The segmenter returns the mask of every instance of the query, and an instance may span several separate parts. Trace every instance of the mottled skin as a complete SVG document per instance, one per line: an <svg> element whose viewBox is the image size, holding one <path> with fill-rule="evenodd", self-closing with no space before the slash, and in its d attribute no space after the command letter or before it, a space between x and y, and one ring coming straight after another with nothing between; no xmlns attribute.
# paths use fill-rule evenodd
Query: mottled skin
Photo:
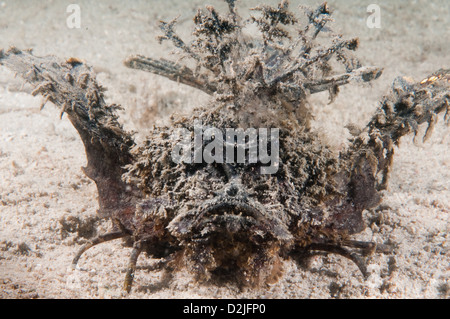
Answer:
<svg viewBox="0 0 450 319"><path fill-rule="evenodd" d="M284 0L277 8L261 6L254 9L261 15L253 16L245 23L255 23L260 30L260 38L253 38L244 33L245 24L237 13L233 0L228 0L229 14L221 17L211 6L195 15L195 40L186 45L174 32L175 21L160 24L165 35L161 39L171 40L181 53L195 61L197 66L195 71L170 61L134 56L124 61L127 66L155 73L197 88L211 95L211 101L203 107L194 110L190 117L173 117L171 125L152 129L144 143L136 145L131 134L123 130L115 112L118 106L105 104L101 86L97 84L94 73L85 63L73 58L66 61L53 57L38 57L15 48L0 52L0 64L12 69L35 87L33 94L41 94L65 113L78 132L85 146L88 164L84 171L97 185L99 196L99 214L112 220L111 232L92 239L80 249L73 262L75 266L83 252L98 243L126 237L134 244L123 288L130 291L138 256L143 251L156 258L162 258L161 266L169 270L187 267L199 280L230 279L240 284L259 285L276 281L282 273L281 260L291 258L298 261L320 252L340 254L354 261L365 277L368 273L361 255L389 250L387 246L351 240L352 236L365 228L361 212L377 206L381 200L379 191L386 188L395 146L401 137L409 133L416 133L420 124L429 123L425 139L430 135L439 113L448 112L449 98L449 70L441 70L419 83L410 83L400 78L394 82L391 93L382 99L378 110L365 128L353 133L350 147L339 154L329 148L309 126L310 115L307 102L309 94L328 90L331 103L342 85L357 81L368 82L381 76L381 69L364 66L349 53L357 48L358 40L343 40L341 36L331 33L329 47L318 46L314 41L331 19L326 3L315 10L304 9L309 22L302 28ZM225 136L225 128L279 128L279 166L276 174L260 174L261 163L176 163L170 158L177 141L172 134L178 127L192 130L196 121L201 121L204 125L221 129ZM345 70L336 74L330 64L331 59L337 59ZM297 30L294 40L290 28Z"/></svg>

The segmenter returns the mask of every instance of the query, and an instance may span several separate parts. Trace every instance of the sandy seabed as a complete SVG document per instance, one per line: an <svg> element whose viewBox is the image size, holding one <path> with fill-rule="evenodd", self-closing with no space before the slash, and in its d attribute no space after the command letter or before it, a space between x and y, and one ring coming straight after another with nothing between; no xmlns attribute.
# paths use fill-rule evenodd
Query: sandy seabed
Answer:
<svg viewBox="0 0 450 319"><path fill-rule="evenodd" d="M449 130L440 117L432 138L424 144L415 145L410 137L405 137L396 152L389 190L385 192L383 204L375 213L377 221L356 237L361 240L390 241L398 245L393 255L372 255L368 260L370 277L364 281L355 265L343 258L335 256L319 257L313 260L308 270L285 261L285 276L275 284L259 289L199 284L186 272L177 272L169 282L161 272L145 269L155 260L140 258L132 292L127 295L121 291L130 248L124 248L120 240L102 244L88 251L80 260L80 269L72 270L70 264L75 253L88 236L108 231L109 222L96 219L97 202L96 187L79 169L86 164L83 144L67 118L59 119L59 111L50 103L40 112L41 98L29 96L29 89L6 68L0 66L0 298L449 298L450 273L449 238L450 190L450 145ZM81 7L81 29L68 29L66 8L74 0L16 1L0 1L0 49L14 45L21 49L33 48L36 55L56 55L64 58L75 57L85 60L97 70L99 82L110 90L106 93L107 101L121 104L125 109L122 115L126 128L137 130L141 138L149 125L164 122L164 117L172 111L183 112L206 101L206 96L190 88L150 74L127 69L121 62L129 55L137 53L154 57L165 57L172 50L168 43L158 44L155 37L160 34L156 22L180 16L178 30L182 38L188 38L196 8L209 4L225 11L225 2L216 0L165 1L75 1ZM381 29L371 29L366 26L367 6L374 1L328 1L334 11L335 27L348 37L359 36L361 45L358 54L364 64L384 67L383 76L370 86L344 87L334 104L328 106L326 93L313 97L314 125L332 143L339 147L348 136L343 124L350 122L363 126L375 111L378 102L397 76L409 76L419 81L440 68L450 67L450 2L446 0L424 1L375 1L381 9ZM239 9L243 16L260 1L248 0L240 2ZM300 3L316 7L321 2L308 0ZM299 1L290 0L292 8L299 5Z"/></svg>

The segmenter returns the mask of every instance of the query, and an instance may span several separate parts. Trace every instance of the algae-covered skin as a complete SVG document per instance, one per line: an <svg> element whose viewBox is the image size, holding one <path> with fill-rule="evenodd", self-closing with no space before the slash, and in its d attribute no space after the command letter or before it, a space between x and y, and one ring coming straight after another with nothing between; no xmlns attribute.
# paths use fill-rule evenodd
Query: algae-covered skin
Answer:
<svg viewBox="0 0 450 319"><path fill-rule="evenodd" d="M352 236L364 230L363 211L376 207L381 201L380 190L386 189L395 147L403 135L418 132L419 124L428 123L425 139L430 136L438 113L448 113L449 93L449 70L441 70L415 84L399 77L393 84L391 93L381 99L380 107L364 129L353 130L350 147L339 152L329 147L310 126L311 115L308 99L311 94L328 90L331 103L339 92L339 86L376 80L382 72L380 68L364 66L352 53L358 48L358 39L347 39L331 30L331 12L325 3L316 9L301 8L305 24L290 10L288 1L283 1L276 7L262 5L254 8L251 16L244 19L238 13L234 0L226 0L230 11L222 15L209 5L194 17L194 40L186 44L176 33L176 20L159 24L164 35L159 39L172 41L182 57L178 62L132 55L124 63L128 67L151 72L199 89L211 96L208 103L184 117L174 114L169 125L151 129L145 141L136 145L132 133L124 131L116 114L118 106L105 104L103 90L90 67L78 59L61 60L55 57L38 57L15 48L0 52L0 63L12 69L35 87L33 94L40 94L60 108L77 130L85 146L88 163L84 171L98 186L100 214L111 218L113 227L110 232L93 239L81 248L73 262L75 266L84 251L97 244L119 238L129 238L133 248L126 275L124 289L130 291L137 259L142 251L163 261L162 266L169 270L187 268L200 280L230 280L240 285L260 285L276 281L282 274L281 260L291 258L299 262L319 252L340 254L354 261L365 277L367 273L363 255L375 252L389 252L389 246L352 240ZM252 132L277 132L268 139L259 135L256 141L259 150L270 150L269 160L250 161L252 149L250 136ZM183 151L195 155L176 161L174 155L183 138L194 141L199 131L203 137L197 146L188 145ZM214 161L194 158L198 151L208 150L213 140L216 146L210 154ZM248 143L239 144L238 136L228 139L230 130L241 132ZM249 26L257 26L257 36L250 36L246 31ZM227 152L243 155L244 161L239 161Z"/></svg>

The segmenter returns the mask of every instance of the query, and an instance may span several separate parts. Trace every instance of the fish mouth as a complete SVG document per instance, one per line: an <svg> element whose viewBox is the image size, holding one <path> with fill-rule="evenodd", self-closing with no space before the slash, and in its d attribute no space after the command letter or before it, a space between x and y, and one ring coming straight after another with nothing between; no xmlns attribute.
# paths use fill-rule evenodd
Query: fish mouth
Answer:
<svg viewBox="0 0 450 319"><path fill-rule="evenodd" d="M174 237L185 243L183 253L185 266L196 275L197 279L208 280L212 279L216 280L228 279L245 284L255 285L262 282L270 282L270 278L278 276L282 268L280 264L280 253L284 245L288 245L292 242L293 238L288 229L287 223L279 219L280 211L268 208L252 197L240 183L231 183L226 186L211 199L204 201L192 209L179 214L168 224L168 229Z"/></svg>
<svg viewBox="0 0 450 319"><path fill-rule="evenodd" d="M196 276L197 280L235 282L245 285L255 286L265 282L270 283L282 273L280 253L285 242L291 242L292 236L281 222L260 204L249 199L236 197L231 198L222 196L202 203L199 207L178 216L169 224L169 229L173 235L186 243L183 253L185 266Z"/></svg>
<svg viewBox="0 0 450 319"><path fill-rule="evenodd" d="M169 231L177 238L185 240L204 240L213 235L229 233L236 235L240 237L250 236L264 240L291 241L292 237L287 227L277 216L276 212L269 210L263 205L250 197L245 193L235 193L235 189L228 187L224 193L220 194L214 198L203 202L198 206L186 212L180 214L175 218L171 222L168 226ZM238 234L242 232L242 236Z"/></svg>
<svg viewBox="0 0 450 319"><path fill-rule="evenodd" d="M215 237L223 235L231 235L235 238L245 238L251 233L254 240L264 240L267 236L266 231L268 223L262 218L261 210L245 202L235 200L221 201L220 202L207 204L206 207L198 211L197 218L193 222L191 230L191 239L198 241L204 240L208 241L211 237Z"/></svg>

